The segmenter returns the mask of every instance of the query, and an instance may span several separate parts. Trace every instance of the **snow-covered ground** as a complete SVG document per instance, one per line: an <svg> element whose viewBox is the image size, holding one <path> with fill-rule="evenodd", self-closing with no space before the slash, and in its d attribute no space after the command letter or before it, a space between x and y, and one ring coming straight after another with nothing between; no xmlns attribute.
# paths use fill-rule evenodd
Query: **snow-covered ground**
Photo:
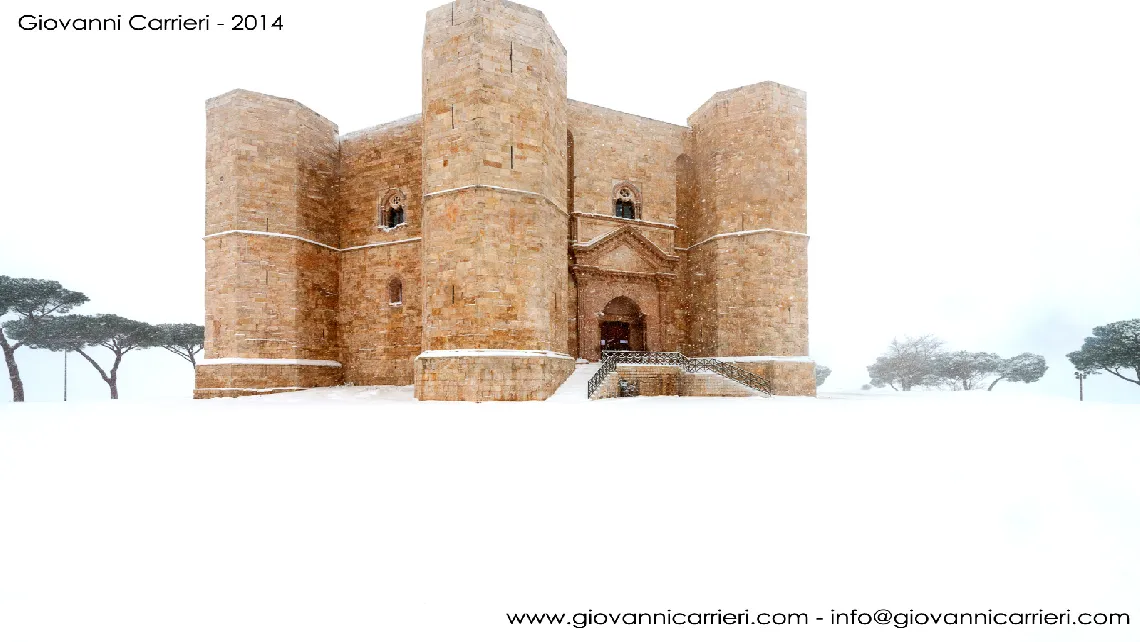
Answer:
<svg viewBox="0 0 1140 642"><path fill-rule="evenodd" d="M1140 628L1140 407L982 393L829 393L818 398L644 398L585 401L586 366L550 402L473 404L414 401L410 387L343 387L251 398L202 401L25 403L0 405L0 640L212 640L845 640L1138 640ZM833 610L1130 612L1131 626L860 626L827 624ZM813 620L804 626L508 625L507 612L714 612L807 612Z"/></svg>

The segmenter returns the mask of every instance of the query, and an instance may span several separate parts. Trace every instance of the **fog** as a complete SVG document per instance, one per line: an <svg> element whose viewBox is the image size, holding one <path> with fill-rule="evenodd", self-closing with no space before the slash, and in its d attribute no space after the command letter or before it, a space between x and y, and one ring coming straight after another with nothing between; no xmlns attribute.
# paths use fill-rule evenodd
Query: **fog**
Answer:
<svg viewBox="0 0 1140 642"><path fill-rule="evenodd" d="M909 3L738 3L712 0L692 5L617 0L529 1L545 12L568 51L570 98L679 124L716 91L770 79L808 93L811 356L834 370L824 389L855 389L867 381L866 368L895 336L937 334L952 349L1043 353L1051 370L1036 384L999 383L997 390L1018 387L1049 395L1076 396L1076 383L1065 353L1078 349L1094 325L1140 316L1140 154L1139 42L1133 32L1140 10L1125 3L1083 3L1080 9L1029 4L957 3L952 7ZM203 322L204 100L238 87L296 99L339 124L342 134L420 112L420 57L424 13L441 1L399 3L285 2L242 8L282 15L283 29L263 32L25 32L17 29L18 8L3 8L4 113L8 128L1 168L5 199L0 239L0 275L54 279L92 299L78 313L110 312L151 322ZM125 357L120 386L122 398L188 396L192 387L192 369L172 354L153 350ZM22 349L16 352L30 401L59 399L62 355ZM1140 388L1103 373L1086 381L1087 400L1139 402ZM107 390L90 365L70 358L71 398L106 398ZM130 12L120 4L98 0L53 4L49 15L92 17ZM188 16L220 8L188 3L177 10Z"/></svg>

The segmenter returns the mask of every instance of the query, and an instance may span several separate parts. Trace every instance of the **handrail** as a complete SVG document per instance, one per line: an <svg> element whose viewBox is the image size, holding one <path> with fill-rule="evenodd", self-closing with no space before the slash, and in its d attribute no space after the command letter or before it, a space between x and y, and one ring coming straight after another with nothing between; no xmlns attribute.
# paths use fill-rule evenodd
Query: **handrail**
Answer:
<svg viewBox="0 0 1140 642"><path fill-rule="evenodd" d="M588 399L592 398L594 393L609 374L616 370L617 359L603 351L603 356L600 367L591 378L588 383L587 392Z"/></svg>
<svg viewBox="0 0 1140 642"><path fill-rule="evenodd" d="M692 358L678 352L603 351L601 365L588 382L587 396L591 398L610 373L614 372L620 363L629 363L678 366L688 372L710 371L762 393L766 396L771 396L771 386L768 380L744 369L712 357Z"/></svg>

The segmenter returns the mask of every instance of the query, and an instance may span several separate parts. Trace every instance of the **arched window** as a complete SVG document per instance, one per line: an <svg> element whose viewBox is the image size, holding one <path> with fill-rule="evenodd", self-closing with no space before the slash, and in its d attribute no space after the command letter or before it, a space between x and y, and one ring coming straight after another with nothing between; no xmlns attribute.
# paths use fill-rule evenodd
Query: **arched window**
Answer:
<svg viewBox="0 0 1140 642"><path fill-rule="evenodd" d="M380 213L380 227L393 228L405 222L404 195L398 190L389 190L381 204Z"/></svg>
<svg viewBox="0 0 1140 642"><path fill-rule="evenodd" d="M640 218L640 196L637 189L631 184L626 181L615 186L613 197L614 209L614 215L619 218L634 220Z"/></svg>
<svg viewBox="0 0 1140 642"><path fill-rule="evenodd" d="M392 306L402 305L402 283L399 278L395 277L390 280L388 285L389 299L389 304Z"/></svg>

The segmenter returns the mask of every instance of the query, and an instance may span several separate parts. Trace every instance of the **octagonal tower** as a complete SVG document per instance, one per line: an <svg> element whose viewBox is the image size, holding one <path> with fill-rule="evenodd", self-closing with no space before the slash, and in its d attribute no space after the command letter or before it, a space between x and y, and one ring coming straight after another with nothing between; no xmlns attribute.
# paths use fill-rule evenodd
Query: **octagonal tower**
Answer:
<svg viewBox="0 0 1140 642"><path fill-rule="evenodd" d="M428 12L423 51L423 352L415 361L416 396L420 399L473 400L546 399L573 370L573 361L566 353L567 275L566 262L566 51L541 12L502 0L460 0Z"/></svg>

